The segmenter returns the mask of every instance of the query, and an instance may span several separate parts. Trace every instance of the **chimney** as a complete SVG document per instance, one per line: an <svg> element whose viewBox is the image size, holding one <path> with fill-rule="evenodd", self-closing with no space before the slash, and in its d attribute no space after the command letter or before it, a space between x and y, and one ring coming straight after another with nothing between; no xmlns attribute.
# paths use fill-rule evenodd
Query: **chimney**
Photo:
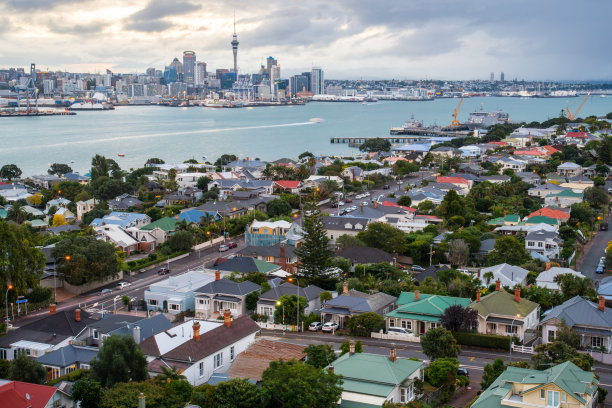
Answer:
<svg viewBox="0 0 612 408"><path fill-rule="evenodd" d="M332 365L330 365L328 369L329 374L330 373L334 373L334 366Z"/></svg>
<svg viewBox="0 0 612 408"><path fill-rule="evenodd" d="M345 281L343 283L343 294L348 294L349 292L348 283L349 282Z"/></svg>
<svg viewBox="0 0 612 408"><path fill-rule="evenodd" d="M50 304L49 307L49 312L50 316L53 316L56 312L56 304Z"/></svg>
<svg viewBox="0 0 612 408"><path fill-rule="evenodd" d="M546 270L549 270L551 267L551 262L546 262Z"/></svg>
<svg viewBox="0 0 612 408"><path fill-rule="evenodd" d="M195 341L199 341L200 339L200 324L198 321L194 321L193 328L193 337Z"/></svg>
<svg viewBox="0 0 612 408"><path fill-rule="evenodd" d="M226 309L224 312L224 324L229 328L231 325L231 313L230 309Z"/></svg>
<svg viewBox="0 0 612 408"><path fill-rule="evenodd" d="M355 354L355 343L352 341L350 341L349 346L349 355L351 355Z"/></svg>
<svg viewBox="0 0 612 408"><path fill-rule="evenodd" d="M138 344L140 343L141 335L141 328L138 326L134 326L133 331L133 338L136 344Z"/></svg>
<svg viewBox="0 0 612 408"><path fill-rule="evenodd" d="M477 278L480 278L481 276L481 268L479 268L477 272Z"/></svg>
<svg viewBox="0 0 612 408"><path fill-rule="evenodd" d="M360 204L360 213L363 213L363 204Z"/></svg>
<svg viewBox="0 0 612 408"><path fill-rule="evenodd" d="M499 291L501 290L501 282L498 278L495 283L496 283L496 289L494 290Z"/></svg>
<svg viewBox="0 0 612 408"><path fill-rule="evenodd" d="M215 281L219 281L220 279L220 271L218 270L216 271L215 272Z"/></svg>
<svg viewBox="0 0 612 408"><path fill-rule="evenodd" d="M520 295L521 293L521 289L517 287L514 291L514 300L518 303L520 303L521 299Z"/></svg>
<svg viewBox="0 0 612 408"><path fill-rule="evenodd" d="M479 288L476 292L476 302L480 302L481 294L481 292Z"/></svg>
<svg viewBox="0 0 612 408"><path fill-rule="evenodd" d="M81 320L81 311L78 307L75 311L75 320L76 322L80 322Z"/></svg>
<svg viewBox="0 0 612 408"><path fill-rule="evenodd" d="M415 290L414 293L414 300L417 301L419 300L420 296L420 292L419 290Z"/></svg>
<svg viewBox="0 0 612 408"><path fill-rule="evenodd" d="M604 297L600 295L598 299L599 300L598 304L598 308L603 312L605 311L605 301Z"/></svg>
<svg viewBox="0 0 612 408"><path fill-rule="evenodd" d="M376 210L378 203L378 201L374 201L374 207Z"/></svg>
<svg viewBox="0 0 612 408"><path fill-rule="evenodd" d="M393 343L390 349L390 353L389 358L392 362L395 362L397 358L396 352L396 348L395 343Z"/></svg>
<svg viewBox="0 0 612 408"><path fill-rule="evenodd" d="M179 219L179 217L178 213L175 217L175 218L178 222Z"/></svg>

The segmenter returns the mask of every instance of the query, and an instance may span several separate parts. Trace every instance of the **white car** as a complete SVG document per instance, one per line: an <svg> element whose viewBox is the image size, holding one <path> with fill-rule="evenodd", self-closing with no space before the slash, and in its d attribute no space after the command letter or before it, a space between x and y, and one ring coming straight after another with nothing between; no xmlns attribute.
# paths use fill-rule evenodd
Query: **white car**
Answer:
<svg viewBox="0 0 612 408"><path fill-rule="evenodd" d="M336 330L340 327L339 326L336 322L327 322L323 325L322 330L322 331L327 332L331 332Z"/></svg>
<svg viewBox="0 0 612 408"><path fill-rule="evenodd" d="M370 195L370 193L368 192L366 192L362 195L365 197L369 197Z"/></svg>
<svg viewBox="0 0 612 408"><path fill-rule="evenodd" d="M124 289L126 287L131 286L131 284L127 282L119 282L118 285L119 290Z"/></svg>

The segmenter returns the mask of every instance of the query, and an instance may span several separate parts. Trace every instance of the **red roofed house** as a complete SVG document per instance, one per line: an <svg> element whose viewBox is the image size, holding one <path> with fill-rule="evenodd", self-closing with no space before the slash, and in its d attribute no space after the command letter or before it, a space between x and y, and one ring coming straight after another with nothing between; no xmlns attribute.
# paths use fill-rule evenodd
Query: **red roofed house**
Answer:
<svg viewBox="0 0 612 408"><path fill-rule="evenodd" d="M277 180L279 181L274 181L274 186L275 190L276 188L280 189L284 191L288 191L295 194L299 193L299 189L302 183L298 180Z"/></svg>
<svg viewBox="0 0 612 408"><path fill-rule="evenodd" d="M11 381L0 384L0 406L14 408L41 408L64 407L73 407L73 402L69 395L55 387L16 381Z"/></svg>
<svg viewBox="0 0 612 408"><path fill-rule="evenodd" d="M552 146L547 145L545 146L541 146L541 149L545 150L548 154L549 155L551 155L560 151Z"/></svg>
<svg viewBox="0 0 612 408"><path fill-rule="evenodd" d="M535 211L528 215L528 219L535 216L544 216L556 219L561 221L561 222L569 220L570 214L559 209L548 207L544 207Z"/></svg>
<svg viewBox="0 0 612 408"><path fill-rule="evenodd" d="M458 176L438 176L436 180L437 183L446 183L455 185L459 187L466 188L469 190L472 186L473 182L470 180L466 180L465 178Z"/></svg>
<svg viewBox="0 0 612 408"><path fill-rule="evenodd" d="M586 132L568 132L565 137L568 138L577 138L581 139L589 137L588 136Z"/></svg>
<svg viewBox="0 0 612 408"><path fill-rule="evenodd" d="M411 207L403 206L397 204L389 201L384 201L380 204L384 206L397 207L401 208L412 213L416 212L416 209Z"/></svg>
<svg viewBox="0 0 612 408"><path fill-rule="evenodd" d="M516 150L512 153L515 155L526 156L545 156L548 154L537 149L532 149L530 150Z"/></svg>

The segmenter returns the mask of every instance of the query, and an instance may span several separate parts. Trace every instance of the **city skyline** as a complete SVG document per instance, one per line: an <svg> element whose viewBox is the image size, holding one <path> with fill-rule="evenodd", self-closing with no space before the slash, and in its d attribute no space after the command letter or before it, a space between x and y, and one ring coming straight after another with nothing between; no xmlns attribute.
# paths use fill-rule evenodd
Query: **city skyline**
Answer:
<svg viewBox="0 0 612 408"><path fill-rule="evenodd" d="M474 1L464 4L448 1L438 1L417 5L399 1L386 2L384 10L375 1L314 1L307 4L286 4L282 2L263 2L211 1L203 5L192 1L140 0L102 2L65 0L23 2L15 0L2 0L0 4L0 58L3 66L26 66L33 61L42 69L82 72L144 72L149 66L161 69L186 50L193 50L211 68L233 68L232 41L234 12L236 8L236 30L240 40L239 73L255 73L270 54L279 60L285 78L316 66L324 66L327 78L366 79L391 78L404 79L434 78L453 79L486 79L490 72L506 72L506 79L596 80L612 78L612 58L605 51L610 31L605 19L612 11L612 3L589 1L581 7L573 7L571 3L546 1L534 3L521 0L503 9L491 9L485 1ZM574 63L578 60L590 61L586 64Z"/></svg>

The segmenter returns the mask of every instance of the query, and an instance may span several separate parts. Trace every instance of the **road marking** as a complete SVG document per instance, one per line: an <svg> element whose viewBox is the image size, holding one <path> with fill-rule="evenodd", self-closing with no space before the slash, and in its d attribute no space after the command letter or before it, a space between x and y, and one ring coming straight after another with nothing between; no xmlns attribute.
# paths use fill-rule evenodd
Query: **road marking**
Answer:
<svg viewBox="0 0 612 408"><path fill-rule="evenodd" d="M475 359L475 357L470 357L469 359L470 361L474 361Z"/></svg>

